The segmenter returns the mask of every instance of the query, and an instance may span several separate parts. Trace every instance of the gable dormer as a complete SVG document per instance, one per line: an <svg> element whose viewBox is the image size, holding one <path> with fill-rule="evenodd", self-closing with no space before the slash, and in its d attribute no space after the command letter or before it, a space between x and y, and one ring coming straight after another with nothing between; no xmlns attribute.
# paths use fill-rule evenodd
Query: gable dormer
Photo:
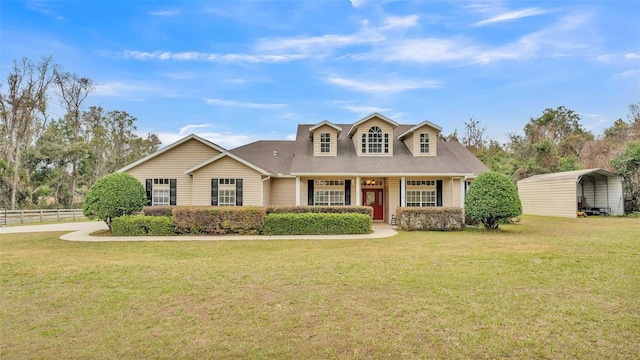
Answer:
<svg viewBox="0 0 640 360"><path fill-rule="evenodd" d="M309 135L312 139L313 145L313 152L314 156L337 156L337 139L342 130L341 128L326 120L325 120L309 128Z"/></svg>
<svg viewBox="0 0 640 360"><path fill-rule="evenodd" d="M398 136L399 140L403 141L410 151L415 156L436 156L437 152L437 141L438 135L442 128L428 121L425 121L415 126Z"/></svg>
<svg viewBox="0 0 640 360"><path fill-rule="evenodd" d="M352 139L358 156L393 156L393 129L398 126L398 123L378 113L374 113L353 124L348 134Z"/></svg>

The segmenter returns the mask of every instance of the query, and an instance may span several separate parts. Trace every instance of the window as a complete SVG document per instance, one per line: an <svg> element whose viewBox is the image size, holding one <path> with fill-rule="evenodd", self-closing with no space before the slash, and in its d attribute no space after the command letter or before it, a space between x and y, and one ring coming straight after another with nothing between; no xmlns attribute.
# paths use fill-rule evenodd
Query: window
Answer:
<svg viewBox="0 0 640 360"><path fill-rule="evenodd" d="M315 180L315 185L320 186L344 186L344 180Z"/></svg>
<svg viewBox="0 0 640 360"><path fill-rule="evenodd" d="M420 135L420 153L426 154L430 153L430 135L427 133L423 133L421 134Z"/></svg>
<svg viewBox="0 0 640 360"><path fill-rule="evenodd" d="M411 207L436 207L436 191L430 190L407 190L406 195L406 206Z"/></svg>
<svg viewBox="0 0 640 360"><path fill-rule="evenodd" d="M169 179L153 179L154 186L155 185L169 185Z"/></svg>
<svg viewBox="0 0 640 360"><path fill-rule="evenodd" d="M407 186L436 186L436 181L434 180L407 180L406 183Z"/></svg>
<svg viewBox="0 0 640 360"><path fill-rule="evenodd" d="M365 180L361 181L361 183L362 186L383 186L383 180Z"/></svg>
<svg viewBox="0 0 640 360"><path fill-rule="evenodd" d="M153 189L152 205L155 206L169 206L170 204L170 190L168 189ZM154 179L157 180L159 179Z"/></svg>
<svg viewBox="0 0 640 360"><path fill-rule="evenodd" d="M220 178L219 181L219 185L235 185L235 179L233 178Z"/></svg>
<svg viewBox="0 0 640 360"><path fill-rule="evenodd" d="M323 153L330 153L330 139L331 141L330 133L321 133L320 136L320 152Z"/></svg>
<svg viewBox="0 0 640 360"><path fill-rule="evenodd" d="M219 189L218 194L218 206L235 206L236 204L236 193L235 189Z"/></svg>
<svg viewBox="0 0 640 360"><path fill-rule="evenodd" d="M344 190L319 190L315 191L314 202L315 205L325 205L327 206L344 205Z"/></svg>
<svg viewBox="0 0 640 360"><path fill-rule="evenodd" d="M368 153L382 153L382 131L378 126L374 126L369 129L367 141L368 149Z"/></svg>

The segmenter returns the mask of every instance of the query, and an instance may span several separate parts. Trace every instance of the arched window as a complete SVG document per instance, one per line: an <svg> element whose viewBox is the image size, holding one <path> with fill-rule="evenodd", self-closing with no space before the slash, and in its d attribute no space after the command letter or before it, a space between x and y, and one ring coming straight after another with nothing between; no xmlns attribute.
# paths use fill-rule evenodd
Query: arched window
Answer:
<svg viewBox="0 0 640 360"><path fill-rule="evenodd" d="M367 141L368 153L382 153L383 134L381 129L377 126L374 126L369 129L368 134Z"/></svg>

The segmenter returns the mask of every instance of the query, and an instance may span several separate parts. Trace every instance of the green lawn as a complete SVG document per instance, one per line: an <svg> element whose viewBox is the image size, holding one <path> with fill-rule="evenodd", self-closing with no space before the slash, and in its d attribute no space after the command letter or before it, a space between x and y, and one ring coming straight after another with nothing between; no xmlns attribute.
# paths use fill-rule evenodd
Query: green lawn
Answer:
<svg viewBox="0 0 640 360"><path fill-rule="evenodd" d="M161 359L248 358L322 359L421 358L464 359L529 358L554 359L637 359L640 353L640 218L610 218L564 219L525 217L520 224L505 226L497 234L474 230L448 233L428 232L401 233L394 238L340 241L254 241L102 243L71 243L58 240L59 233L1 235L0 307L1 359L103 359L144 358Z"/></svg>

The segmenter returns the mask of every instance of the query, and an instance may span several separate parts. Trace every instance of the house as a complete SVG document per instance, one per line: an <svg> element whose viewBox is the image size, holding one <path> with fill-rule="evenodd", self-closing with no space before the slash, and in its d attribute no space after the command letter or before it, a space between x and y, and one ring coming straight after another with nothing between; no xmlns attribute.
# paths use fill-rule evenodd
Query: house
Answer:
<svg viewBox="0 0 640 360"><path fill-rule="evenodd" d="M488 168L458 142L445 142L438 138L441 127L428 121L415 125L401 125L377 112L352 124L334 124L328 121L298 126L296 139L292 141L259 141L228 150L195 135L190 135L117 171L132 174L145 185L150 205L276 206L281 205L368 205L374 207L374 220L389 222L397 207L463 207L468 183Z"/></svg>
<svg viewBox="0 0 640 360"><path fill-rule="evenodd" d="M621 176L603 169L580 170L537 175L518 181L517 186L523 209L523 214L574 218L578 216L578 211L588 214L619 215L624 214L623 186Z"/></svg>

